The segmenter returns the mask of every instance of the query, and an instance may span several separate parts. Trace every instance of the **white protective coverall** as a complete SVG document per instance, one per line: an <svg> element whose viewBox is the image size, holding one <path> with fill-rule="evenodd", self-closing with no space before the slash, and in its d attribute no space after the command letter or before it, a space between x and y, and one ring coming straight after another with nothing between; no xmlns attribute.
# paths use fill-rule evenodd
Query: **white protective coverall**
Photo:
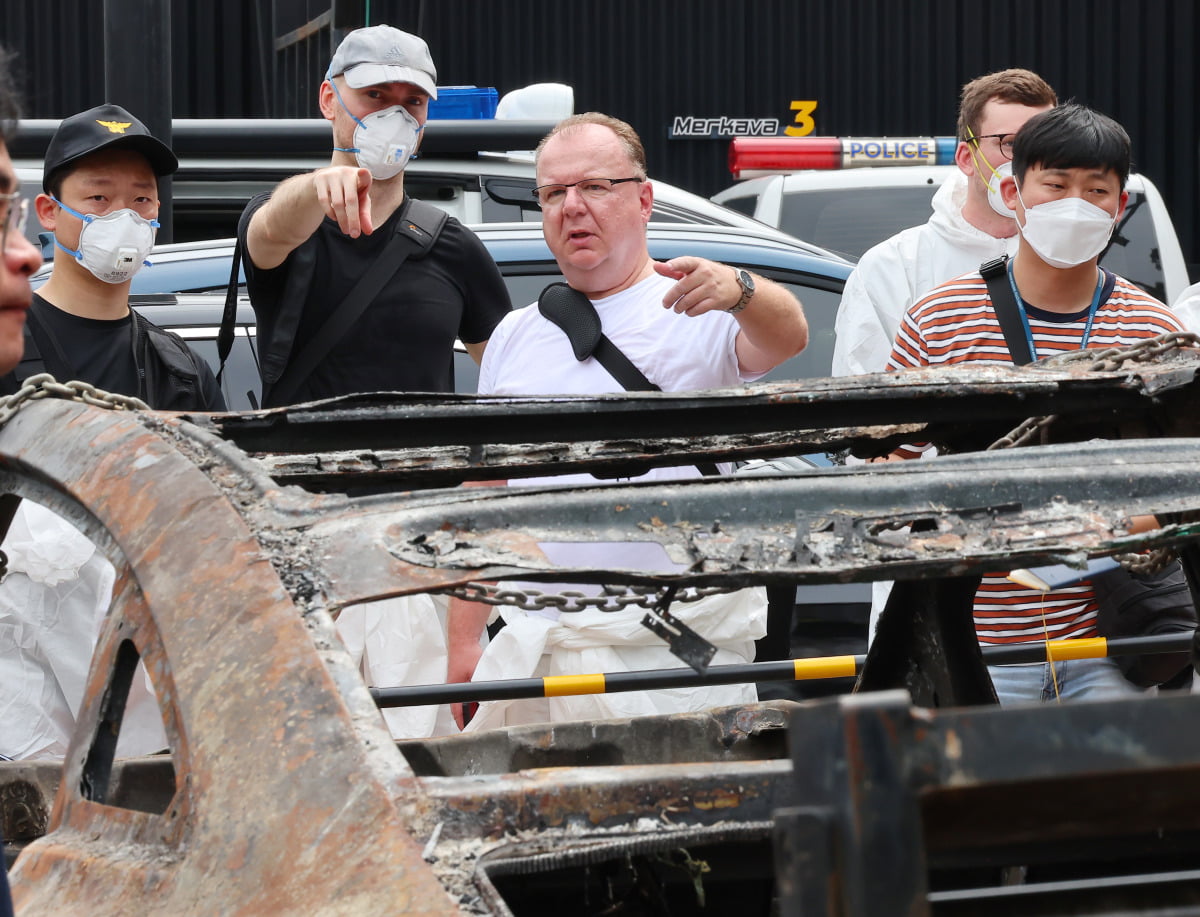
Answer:
<svg viewBox="0 0 1200 917"><path fill-rule="evenodd" d="M1000 240L970 225L961 214L966 201L968 177L956 169L932 198L933 214L926 223L904 230L865 252L847 281L836 318L832 372L835 377L884 371L901 321L907 310L936 285L979 268L981 264L1007 253L1015 255L1018 236Z"/></svg>
<svg viewBox="0 0 1200 917"><path fill-rule="evenodd" d="M445 683L448 663L446 624L448 601L447 596L419 594L348 606L343 609L336 622L338 633L369 687L381 688ZM447 705L388 708L381 711L393 739L410 739L457 734L458 730Z"/></svg>
<svg viewBox="0 0 1200 917"><path fill-rule="evenodd" d="M1193 333L1200 334L1200 283L1196 283L1184 289L1171 308L1187 330Z"/></svg>
<svg viewBox="0 0 1200 917"><path fill-rule="evenodd" d="M610 613L591 610L548 617L507 607L502 610L507 625L500 630L478 665L472 681L515 678L621 672L681 667L680 660L671 654L665 642L641 624L642 614L629 611ZM464 731L470 732L505 726L555 721L622 718L663 713L697 712L714 707L756 702L758 696L754 685L721 685L715 686L597 694L528 700L484 702ZM766 599L762 587L705 597L695 603L675 603L670 612L718 648L711 665L743 664L754 660L755 640L766 632ZM587 591L576 583L565 588ZM543 590L546 584L529 584Z"/></svg>
<svg viewBox="0 0 1200 917"><path fill-rule="evenodd" d="M89 540L62 517L26 499L19 506L2 547L9 557L9 574L0 586L0 754L16 759L63 759L74 729L96 642L110 604L115 577L114 568ZM152 753L168 747L154 691L140 664L130 689L116 753L120 757Z"/></svg>

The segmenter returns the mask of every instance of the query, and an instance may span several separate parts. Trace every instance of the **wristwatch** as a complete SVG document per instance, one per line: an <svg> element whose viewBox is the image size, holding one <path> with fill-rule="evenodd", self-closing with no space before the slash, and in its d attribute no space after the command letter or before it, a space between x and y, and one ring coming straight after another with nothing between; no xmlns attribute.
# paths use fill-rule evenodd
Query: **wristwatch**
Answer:
<svg viewBox="0 0 1200 917"><path fill-rule="evenodd" d="M741 296L737 302L727 310L730 313L735 314L744 310L755 292L755 287L754 280L751 274L743 269L735 269L735 276L742 291Z"/></svg>

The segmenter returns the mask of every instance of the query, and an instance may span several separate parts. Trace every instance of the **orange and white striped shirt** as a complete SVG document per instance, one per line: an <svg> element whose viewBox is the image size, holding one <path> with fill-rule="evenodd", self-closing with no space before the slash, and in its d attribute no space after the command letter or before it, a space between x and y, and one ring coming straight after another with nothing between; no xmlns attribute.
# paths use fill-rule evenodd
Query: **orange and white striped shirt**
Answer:
<svg viewBox="0 0 1200 917"><path fill-rule="evenodd" d="M1013 362L983 278L977 271L941 284L909 309L900 327L887 365L888 370L979 362L1008 365ZM974 617L978 639L985 645L1096 636L1096 603L1088 580L1044 594L1014 584L1001 573L985 575L975 598ZM1122 347L1166 333L1185 330L1166 306L1123 278L1105 271L1104 286L1112 285L1111 292L1098 307L1086 343L1088 349ZM1073 314L1054 313L1026 305L1025 311L1038 358L1082 349L1090 308Z"/></svg>

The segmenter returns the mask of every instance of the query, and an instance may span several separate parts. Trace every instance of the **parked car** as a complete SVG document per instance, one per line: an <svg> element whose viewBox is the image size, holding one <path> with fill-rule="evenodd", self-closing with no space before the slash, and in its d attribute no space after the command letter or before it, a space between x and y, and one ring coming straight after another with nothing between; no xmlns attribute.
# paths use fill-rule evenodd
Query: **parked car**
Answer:
<svg viewBox="0 0 1200 917"><path fill-rule="evenodd" d="M947 177L958 171L956 165L905 165L823 170L814 169L748 178L714 195L713 200L819 246L834 250L856 260L869 248L905 228L923 223L931 214L931 198ZM1148 177L1131 173L1127 185L1129 204L1100 262L1167 304L1173 303L1189 284L1187 265L1169 213L1160 193Z"/></svg>
<svg viewBox="0 0 1200 917"><path fill-rule="evenodd" d="M689 253L746 268L789 286L805 306L810 328L810 343L806 351L767 374L767 380L828 376L831 366L834 318L843 285L853 265L840 258L821 256L795 239L731 227L651 223L648 232L650 254L661 261ZM151 267L142 270L134 277L132 305L158 324L180 334L215 364L217 338L232 261L233 239L161 245L150 254ZM533 303L546 284L563 279L537 225L529 223L479 225L473 228L499 266L515 308ZM259 387L253 313L244 293L239 300L237 341L223 380L226 401L233 410L253 408ZM456 360L456 384L459 391L474 393L478 369L463 349ZM52 267L47 263L32 277L35 288L45 281Z"/></svg>

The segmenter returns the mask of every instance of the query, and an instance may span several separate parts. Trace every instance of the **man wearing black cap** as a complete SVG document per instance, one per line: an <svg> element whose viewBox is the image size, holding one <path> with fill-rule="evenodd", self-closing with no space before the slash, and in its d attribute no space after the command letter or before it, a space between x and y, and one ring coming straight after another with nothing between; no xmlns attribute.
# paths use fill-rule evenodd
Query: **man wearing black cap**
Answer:
<svg viewBox="0 0 1200 917"><path fill-rule="evenodd" d="M51 277L33 295L25 326L24 355L15 370L0 379L0 391L15 391L20 381L45 371L61 381L78 380L110 392L134 396L161 410L224 410L224 403L210 368L180 337L162 330L128 308L130 280L143 265L153 243L158 211L157 176L175 171L175 155L128 112L116 105L103 105L64 120L48 144L41 193L35 202L38 219L53 235L57 252ZM10 559L9 574L0 593L0 618L22 636L0 659L0 755L16 759L57 759L66 754L98 632L112 595L114 568L86 536L45 507L23 500L4 539L4 549ZM136 678L128 700L118 755L144 754L164 747L160 713L142 678ZM52 554L39 553L45 543L56 547Z"/></svg>
<svg viewBox="0 0 1200 917"><path fill-rule="evenodd" d="M52 233L57 251L51 276L34 296L26 326L25 354L14 375L2 380L8 391L27 377L46 370L61 381L79 380L111 392L137 396L154 408L165 410L225 410L224 401L210 369L177 335L164 331L130 310L128 302L131 279L145 264L154 242L158 211L157 176L174 173L178 164L175 155L134 116L117 105L105 104L63 120L48 146L44 163L43 192L34 201L41 225Z"/></svg>
<svg viewBox="0 0 1200 917"><path fill-rule="evenodd" d="M453 391L452 350L456 336L478 363L493 328L512 307L498 269L476 236L451 217L438 229L439 211L405 196L403 168L418 148L430 98L436 98L436 71L424 40L389 26L381 25L352 31L337 48L319 92L320 113L332 124L333 152L330 166L289 179L248 204L238 231L247 252L246 283L257 318L264 387L263 403L271 406L368 391Z"/></svg>

